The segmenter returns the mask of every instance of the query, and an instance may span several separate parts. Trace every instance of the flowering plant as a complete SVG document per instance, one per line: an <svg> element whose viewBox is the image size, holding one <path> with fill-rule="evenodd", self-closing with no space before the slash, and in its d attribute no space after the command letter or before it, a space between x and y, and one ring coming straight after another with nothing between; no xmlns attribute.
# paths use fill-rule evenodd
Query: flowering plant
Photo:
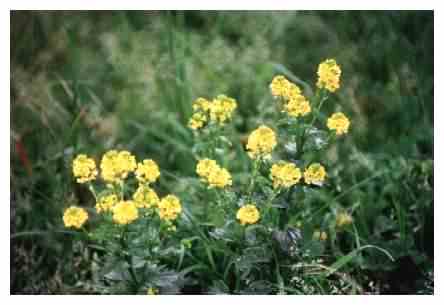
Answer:
<svg viewBox="0 0 444 305"><path fill-rule="evenodd" d="M73 174L79 184L87 184L96 201L95 212L90 216L85 209L74 206L69 207L64 213L63 220L66 227L77 229L82 229L92 247L100 251L103 256L98 280L95 286L103 293L144 293L153 294L160 288L171 293L177 292L175 282L179 282L181 278L180 274L168 269L161 263L165 254L181 247L177 244L172 234L176 229L176 223L182 211L182 206L179 198L171 194L160 198L152 187L159 178L161 173L156 162L148 158L139 163L130 152L111 150L104 154L100 163L100 178L105 183L101 185L95 181L99 179L99 171L96 167L95 161L83 154L78 155L73 162ZM90 219L98 224L91 226L92 230L85 231L86 222Z"/></svg>
<svg viewBox="0 0 444 305"><path fill-rule="evenodd" d="M323 256L327 243L335 249L336 232L353 224L351 211L344 209L337 203L327 203L329 210L322 221L310 223L312 207L320 206L316 213L324 212L321 189L329 185L329 167L322 155L330 145L348 133L351 123L343 112L335 112L326 118L321 111L323 105L340 86L341 69L335 60L329 59L319 64L316 94L310 94L282 75L275 76L271 81L270 90L275 111L271 118L260 123L249 134L242 148L233 155L233 149L239 148L239 144L230 140L230 126L238 106L236 99L221 94L212 100L197 98L192 105L193 113L187 124L194 134L195 177L198 183L190 186L189 191L197 195L183 205L179 198L171 194L160 198L152 187L160 177L160 171L154 160L144 160L138 163L133 155L127 151L110 150L102 157L99 173L94 160L83 154L77 156L73 162L73 173L78 183L88 185L96 200L94 219L100 220L87 235L97 249L102 249L106 258L100 282L104 292L129 291L136 293L145 292L149 294L178 292L186 286L195 285L207 293L307 293L321 282L331 285L337 279L341 285L347 285L347 277L340 275L335 279L330 278L336 270L324 261ZM63 218L65 226L82 230L90 216L83 208L69 207ZM234 175L229 160L239 155L245 160L246 175ZM105 185L98 189L94 183L100 177Z"/></svg>

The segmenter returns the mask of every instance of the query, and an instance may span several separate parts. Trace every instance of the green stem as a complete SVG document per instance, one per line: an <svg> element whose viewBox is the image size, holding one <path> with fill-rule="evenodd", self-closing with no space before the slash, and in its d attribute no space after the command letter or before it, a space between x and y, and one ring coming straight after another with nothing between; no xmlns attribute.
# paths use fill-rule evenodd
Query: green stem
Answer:
<svg viewBox="0 0 444 305"><path fill-rule="evenodd" d="M270 223L272 223L274 227L277 224L273 223L272 210L272 203L273 201L277 196L279 192L280 191L275 192L274 190L273 192L267 201L265 205L265 217L269 219Z"/></svg>
<svg viewBox="0 0 444 305"><path fill-rule="evenodd" d="M259 163L258 159L255 159L253 162L253 170L248 191L248 197L251 202L253 191L254 191L254 187L256 178L258 171Z"/></svg>
<svg viewBox="0 0 444 305"><path fill-rule="evenodd" d="M91 192L92 193L94 197L96 202L97 202L97 194L94 188L93 184L89 183L88 182L88 187Z"/></svg>
<svg viewBox="0 0 444 305"><path fill-rule="evenodd" d="M314 114L313 112L313 117L308 128L304 128L302 134L300 138L300 143L297 155L298 158L301 158L302 156L303 151L303 147L305 143L306 139L306 133L307 129L311 129L313 127L317 120L321 109L323 104L328 98L328 96L324 96L324 95L320 93L320 101L316 110Z"/></svg>
<svg viewBox="0 0 444 305"><path fill-rule="evenodd" d="M121 180L120 184L121 192L121 199L123 202L124 198L125 184L124 180Z"/></svg>
<svg viewBox="0 0 444 305"><path fill-rule="evenodd" d="M135 273L132 259L128 251L129 250L127 237L128 235L128 228L129 227L125 226L122 230L121 238L120 240L123 251L124 258L125 260L128 264L129 265L128 270L132 280L133 292L137 293L139 289L139 284Z"/></svg>

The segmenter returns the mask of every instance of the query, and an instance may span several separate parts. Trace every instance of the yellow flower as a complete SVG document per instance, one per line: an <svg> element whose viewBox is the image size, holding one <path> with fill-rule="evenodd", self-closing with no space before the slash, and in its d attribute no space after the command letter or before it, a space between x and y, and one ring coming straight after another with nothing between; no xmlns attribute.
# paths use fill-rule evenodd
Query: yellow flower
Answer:
<svg viewBox="0 0 444 305"><path fill-rule="evenodd" d="M330 130L334 130L336 131L336 135L341 135L347 133L350 125L350 122L348 118L341 112L337 112L332 115L331 116L327 121L327 126Z"/></svg>
<svg viewBox="0 0 444 305"><path fill-rule="evenodd" d="M258 210L255 205L251 204L247 204L240 208L237 213L236 218L239 220L242 225L249 224L253 224L257 222L260 218L260 215Z"/></svg>
<svg viewBox="0 0 444 305"><path fill-rule="evenodd" d="M273 165L270 171L270 176L273 182L273 187L276 188L285 187L283 188L288 188L299 182L302 176L300 169L296 167L293 163L285 162L280 162Z"/></svg>
<svg viewBox="0 0 444 305"><path fill-rule="evenodd" d="M196 167L196 171L199 176L205 180L210 174L212 172L218 168L217 162L215 160L207 159L202 159L201 161L200 159Z"/></svg>
<svg viewBox="0 0 444 305"><path fill-rule="evenodd" d="M268 127L264 125L262 125L252 132L248 138L248 141L246 147L248 151L249 156L254 159L257 158L267 158L271 156L271 153L275 146L277 145L276 136L273 130Z"/></svg>
<svg viewBox="0 0 444 305"><path fill-rule="evenodd" d="M208 182L210 188L214 187L219 188L223 188L227 186L231 186L232 185L232 181L231 174L224 168L222 168L218 167L209 174L207 178Z"/></svg>
<svg viewBox="0 0 444 305"><path fill-rule="evenodd" d="M159 167L158 166L153 160L149 159L145 159L142 163L137 163L137 168L135 172L136 177L139 182L153 183L157 180L160 175Z"/></svg>
<svg viewBox="0 0 444 305"><path fill-rule="evenodd" d="M113 220L118 224L124 225L129 224L136 220L139 216L138 214L138 210L134 202L132 201L119 201L114 207L112 211L113 211Z"/></svg>
<svg viewBox="0 0 444 305"><path fill-rule="evenodd" d="M284 106L283 111L288 113L291 116L303 116L311 112L311 108L309 103L307 99L303 96L300 88L295 84L289 81L283 76L280 75L275 77L270 85L272 96L279 96L283 98Z"/></svg>
<svg viewBox="0 0 444 305"><path fill-rule="evenodd" d="M147 295L157 295L159 291L157 288L153 287L149 287L147 290Z"/></svg>
<svg viewBox="0 0 444 305"><path fill-rule="evenodd" d="M347 226L353 222L351 215L346 212L340 212L342 213L338 213L336 217L336 225L339 227Z"/></svg>
<svg viewBox="0 0 444 305"><path fill-rule="evenodd" d="M220 167L215 160L205 159L201 159L198 163L196 167L196 173L200 176L202 181L208 183L210 188L215 187L219 188L223 188L229 185L232 185L232 181L231 174L225 169Z"/></svg>
<svg viewBox="0 0 444 305"><path fill-rule="evenodd" d="M280 75L274 77L270 85L271 92L273 96L278 96L282 97L287 96L288 91L290 83L284 76Z"/></svg>
<svg viewBox="0 0 444 305"><path fill-rule="evenodd" d="M207 99L203 98L199 97L201 98L197 98L193 103L193 107L192 105L194 111L196 112L197 111L208 112L210 109L210 103Z"/></svg>
<svg viewBox="0 0 444 305"><path fill-rule="evenodd" d="M175 220L180 213L181 213L182 209L180 201L176 196L172 195L167 195L166 197L162 198L162 199L158 205L159 210L158 211L159 217L164 220Z"/></svg>
<svg viewBox="0 0 444 305"><path fill-rule="evenodd" d="M339 66L334 59L327 59L319 65L317 73L318 75L317 88L324 88L331 92L335 92L340 86L340 82L341 70Z"/></svg>
<svg viewBox="0 0 444 305"><path fill-rule="evenodd" d="M134 156L127 151L121 151L111 150L104 154L100 165L102 178L107 182L120 182L127 177L128 173L134 171L137 166L136 161Z"/></svg>
<svg viewBox="0 0 444 305"><path fill-rule="evenodd" d="M155 191L149 187L148 187L144 185L139 185L138 189L136 191L133 195L133 199L135 204L137 208L148 208L152 207L157 206L159 202L159 198Z"/></svg>
<svg viewBox="0 0 444 305"><path fill-rule="evenodd" d="M107 212L108 211L112 211L113 206L114 207L118 200L118 197L114 194L109 195L100 197L99 201L96 204L96 209L97 213Z"/></svg>
<svg viewBox="0 0 444 305"><path fill-rule="evenodd" d="M191 129L195 130L199 129L203 127L207 120L207 117L203 114L200 112L198 112L193 114L188 123L188 125Z"/></svg>
<svg viewBox="0 0 444 305"><path fill-rule="evenodd" d="M88 217L88 213L82 208L71 206L64 212L63 219L65 227L73 227L78 229L82 227L83 224L87 221Z"/></svg>
<svg viewBox="0 0 444 305"><path fill-rule="evenodd" d="M228 97L224 95L218 95L213 101L210 105L210 119L215 122L219 123L220 125L224 124L226 120L231 119L233 111L237 108L237 104L235 99Z"/></svg>
<svg viewBox="0 0 444 305"><path fill-rule="evenodd" d="M300 116L304 116L310 113L311 111L311 107L309 103L305 98L304 96L300 95L297 97L289 100L284 106L284 111L285 111L291 116L296 117Z"/></svg>
<svg viewBox="0 0 444 305"><path fill-rule="evenodd" d="M309 166L304 172L304 179L307 184L322 184L326 177L326 173L325 169L322 165L318 163L314 163Z"/></svg>
<svg viewBox="0 0 444 305"><path fill-rule="evenodd" d="M327 233L324 231L318 231L318 230L313 233L313 239L318 240L325 241L328 237Z"/></svg>
<svg viewBox="0 0 444 305"><path fill-rule="evenodd" d="M73 161L73 175L78 179L76 179L78 183L83 183L91 181L95 179L98 173L95 162L92 158L88 158L85 154L79 154Z"/></svg>

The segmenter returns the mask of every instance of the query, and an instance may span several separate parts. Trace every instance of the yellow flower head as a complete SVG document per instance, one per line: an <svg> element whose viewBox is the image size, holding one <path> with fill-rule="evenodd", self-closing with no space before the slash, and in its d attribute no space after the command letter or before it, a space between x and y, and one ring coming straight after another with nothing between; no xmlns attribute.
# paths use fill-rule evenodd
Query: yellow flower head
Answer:
<svg viewBox="0 0 444 305"><path fill-rule="evenodd" d="M159 291L157 288L153 287L149 287L147 290L147 295L157 295Z"/></svg>
<svg viewBox="0 0 444 305"><path fill-rule="evenodd" d="M121 151L111 150L104 154L100 165L102 178L107 182L119 182L126 178L129 172L131 172L135 170L137 166L135 157L127 151Z"/></svg>
<svg viewBox="0 0 444 305"><path fill-rule="evenodd" d="M180 213L181 213L182 209L180 201L176 196L172 195L167 195L166 197L162 198L162 199L158 205L159 210L158 211L159 217L164 220L175 220Z"/></svg>
<svg viewBox="0 0 444 305"><path fill-rule="evenodd" d="M193 107L192 105L194 111L197 112L197 111L201 111L205 113L209 111L210 109L210 103L207 99L203 98L199 97L201 98L197 98L193 103Z"/></svg>
<svg viewBox="0 0 444 305"><path fill-rule="evenodd" d="M318 231L318 230L313 233L313 239L316 240L325 241L328 237L327 233L324 231Z"/></svg>
<svg viewBox="0 0 444 305"><path fill-rule="evenodd" d="M287 91L284 96L284 97L287 101L296 100L306 100L302 93L301 89L295 84L290 82L288 86Z"/></svg>
<svg viewBox="0 0 444 305"><path fill-rule="evenodd" d="M274 77L270 85L271 93L274 96L278 96L282 97L287 96L287 94L289 87L290 83L284 76L280 75Z"/></svg>
<svg viewBox="0 0 444 305"><path fill-rule="evenodd" d="M341 70L339 66L334 59L327 59L319 65L317 73L318 75L317 88L324 88L331 92L335 92L340 86L340 82Z"/></svg>
<svg viewBox="0 0 444 305"><path fill-rule="evenodd" d="M145 159L142 163L137 163L137 168L135 172L136 177L139 182L146 183L153 183L157 180L160 175L159 167L158 166L154 161L149 159Z"/></svg>
<svg viewBox="0 0 444 305"><path fill-rule="evenodd" d="M232 185L232 181L231 174L225 169L220 167L215 160L205 159L201 159L198 163L196 167L196 173L200 176L202 181L208 183L210 188L215 187L219 188L223 188L227 186Z"/></svg>
<svg viewBox="0 0 444 305"><path fill-rule="evenodd" d="M278 188L282 187L284 188L288 188L298 183L302 176L300 169L296 167L293 163L285 162L280 162L273 165L270 171L270 176L273 182L273 187Z"/></svg>
<svg viewBox="0 0 444 305"><path fill-rule="evenodd" d="M353 222L351 215L346 212L341 212L337 214L336 219L336 225L339 227L347 226Z"/></svg>
<svg viewBox="0 0 444 305"><path fill-rule="evenodd" d="M247 204L240 208L237 213L236 218L239 220L242 225L249 224L253 224L257 222L260 218L260 214L258 210L255 205L251 204Z"/></svg>
<svg viewBox="0 0 444 305"><path fill-rule="evenodd" d="M210 174L212 172L219 168L219 167L216 161L215 160L207 159L202 159L201 161L200 159L196 167L196 171L199 176L206 179Z"/></svg>
<svg viewBox="0 0 444 305"><path fill-rule="evenodd" d="M65 227L73 227L78 229L82 227L83 224L87 221L88 217L88 213L82 208L71 206L64 212L63 219Z"/></svg>
<svg viewBox="0 0 444 305"><path fill-rule="evenodd" d="M144 185L139 185L138 189L136 191L133 195L134 204L135 204L137 208L148 208L152 207L157 206L159 202L159 198L155 191L149 187L148 187Z"/></svg>
<svg viewBox="0 0 444 305"><path fill-rule="evenodd" d="M310 184L322 184L326 177L326 173L325 169L322 165L318 163L314 163L309 166L304 172L304 177L305 183Z"/></svg>
<svg viewBox="0 0 444 305"><path fill-rule="evenodd" d="M271 92L273 96L278 96L284 98L284 101L287 102L291 100L304 100L306 99L302 96L302 92L300 88L295 84L286 79L283 75L279 75L275 77L270 85Z"/></svg>
<svg viewBox="0 0 444 305"><path fill-rule="evenodd" d="M266 126L263 125L258 128L252 132L248 138L248 141L246 147L248 151L249 157L253 159L260 158L267 158L271 156L271 153L275 146L277 145L276 136L273 130Z"/></svg>
<svg viewBox="0 0 444 305"><path fill-rule="evenodd" d="M284 111L288 113L288 115L295 117L304 116L310 113L311 111L311 107L308 101L309 100L306 100L304 96L300 95L296 97L289 100L284 106Z"/></svg>
<svg viewBox="0 0 444 305"><path fill-rule="evenodd" d="M95 179L98 173L95 162L92 158L88 158L85 154L79 154L73 161L73 175L78 179L76 179L78 183L83 183L91 181Z"/></svg>
<svg viewBox="0 0 444 305"><path fill-rule="evenodd" d="M222 125L229 119L231 119L233 111L237 108L237 104L235 99L228 97L224 95L218 95L213 101L210 105L210 119L213 121L218 123Z"/></svg>
<svg viewBox="0 0 444 305"><path fill-rule="evenodd" d="M212 171L211 171L207 178L207 182L208 182L210 188L214 187L219 188L223 188L227 186L231 186L232 185L232 181L231 174L225 168L221 168L219 167Z"/></svg>
<svg viewBox="0 0 444 305"><path fill-rule="evenodd" d="M207 121L207 119L206 115L205 115L200 112L198 112L193 114L188 123L188 125L191 129L195 130L199 129L203 127Z"/></svg>
<svg viewBox="0 0 444 305"><path fill-rule="evenodd" d="M336 131L336 135L341 135L347 133L350 125L350 122L348 118L341 112L337 112L332 115L331 116L327 121L327 126L330 130L334 130Z"/></svg>
<svg viewBox="0 0 444 305"><path fill-rule="evenodd" d="M107 212L108 211L112 211L113 208L118 201L118 197L114 194L109 194L111 195L102 196L96 204L96 209L97 213Z"/></svg>
<svg viewBox="0 0 444 305"><path fill-rule="evenodd" d="M136 220L139 216L138 214L138 210L134 202L132 201L119 201L114 207L112 211L113 211L113 220L118 224L124 225L129 224Z"/></svg>

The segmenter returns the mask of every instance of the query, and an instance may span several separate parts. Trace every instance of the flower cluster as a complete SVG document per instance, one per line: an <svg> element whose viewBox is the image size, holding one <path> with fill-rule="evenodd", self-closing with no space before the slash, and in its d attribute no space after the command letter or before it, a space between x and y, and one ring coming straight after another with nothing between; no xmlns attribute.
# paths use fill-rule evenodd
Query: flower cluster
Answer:
<svg viewBox="0 0 444 305"><path fill-rule="evenodd" d="M254 204L246 204L239 209L237 213L236 218L240 221L241 225L252 224L256 223L260 218L260 214L258 210Z"/></svg>
<svg viewBox="0 0 444 305"><path fill-rule="evenodd" d="M217 122L221 125L223 125L227 120L231 119L233 111L237 108L237 104L235 100L235 99L228 97L224 95L220 95L215 99L214 99L212 103L210 105L210 119L215 122Z"/></svg>
<svg viewBox="0 0 444 305"><path fill-rule="evenodd" d="M148 208L155 207L157 206L159 202L159 198L155 191L151 188L147 186L143 185L139 185L138 189L136 191L133 195L133 200L137 208Z"/></svg>
<svg viewBox="0 0 444 305"><path fill-rule="evenodd" d="M136 177L140 184L141 183L153 183L157 180L160 175L159 167L158 166L153 160L149 159L145 159L140 163L137 164L137 168L135 172Z"/></svg>
<svg viewBox="0 0 444 305"><path fill-rule="evenodd" d="M335 92L340 86L340 82L341 70L339 66L334 59L328 59L323 62L319 64L318 70L317 72L318 76L317 87L322 89L324 88L331 92Z"/></svg>
<svg viewBox="0 0 444 305"><path fill-rule="evenodd" d="M104 181L111 183L121 182L122 180L127 178L128 174L136 169L137 166L135 157L131 153L127 151L121 151L111 150L104 154L102 158L100 166L101 170L101 174Z"/></svg>
<svg viewBox="0 0 444 305"><path fill-rule="evenodd" d="M196 172L201 178L201 180L208 184L210 188L224 188L232 185L232 181L231 174L226 169L219 166L215 160L207 159L203 159L198 162L196 168Z"/></svg>
<svg viewBox="0 0 444 305"><path fill-rule="evenodd" d="M298 183L302 176L300 169L296 167L296 165L292 163L288 162L282 162L272 165L270 172L270 178L272 179L274 188L288 188Z"/></svg>
<svg viewBox="0 0 444 305"><path fill-rule="evenodd" d="M341 135L347 133L350 125L350 122L348 118L341 112L337 112L332 115L327 121L327 127L331 130L332 130L336 131L336 135Z"/></svg>
<svg viewBox="0 0 444 305"><path fill-rule="evenodd" d="M98 214L107 213L111 213L113 221L120 225L126 225L131 223L139 218L139 209L156 209L158 214L161 219L170 220L175 220L181 211L180 202L178 198L172 195L168 195L161 201L156 193L149 185L153 183L160 177L160 171L158 166L152 159L146 159L139 163L136 162L136 158L128 151L124 151L110 150L103 155L100 167L103 180L107 183L108 189L97 196L93 185L90 186L97 200L95 207ZM76 157L73 162L73 172L79 183L90 181L98 174L93 160L81 154ZM86 212L81 209L72 207L66 211L63 218L66 227L81 227L88 218ZM132 171L139 184L132 196L132 200L125 200L124 178L125 180Z"/></svg>
<svg viewBox="0 0 444 305"><path fill-rule="evenodd" d="M274 131L270 128L264 125L262 125L252 132L248 138L248 141L246 147L248 151L248 155L253 159L262 158L271 158L271 153L277 144L276 136Z"/></svg>
<svg viewBox="0 0 444 305"><path fill-rule="evenodd" d="M295 84L291 82L281 75L279 75L274 77L270 85L271 92L273 96L277 97L281 97L283 101L283 111L288 113L288 115L294 117L305 116L311 112L311 108L310 104L307 99L303 96L300 88Z"/></svg>
<svg viewBox="0 0 444 305"><path fill-rule="evenodd" d="M78 229L82 227L83 224L87 221L88 217L88 213L82 208L71 206L64 212L63 219L65 227L73 227Z"/></svg>
<svg viewBox="0 0 444 305"><path fill-rule="evenodd" d="M318 185L322 184L326 177L326 171L324 167L320 164L318 163L314 163L309 166L304 172L304 179L307 184L314 184Z"/></svg>
<svg viewBox="0 0 444 305"><path fill-rule="evenodd" d="M166 197L162 198L158 205L159 211L159 216L161 219L168 220L168 221L175 220L180 213L181 213L182 209L180 201L176 196L172 195L167 195Z"/></svg>
<svg viewBox="0 0 444 305"><path fill-rule="evenodd" d="M193 105L193 109L194 113L190 119L188 125L191 129L196 130L204 127L206 123L213 122L221 126L223 126L227 120L231 119L233 111L237 108L237 104L235 99L228 97L224 95L219 95L211 102L204 98L199 98L194 101Z"/></svg>
<svg viewBox="0 0 444 305"><path fill-rule="evenodd" d="M113 212L113 219L117 224L124 225L131 223L136 220L139 216L138 210L134 202L132 201L121 201L116 204L112 210Z"/></svg>
<svg viewBox="0 0 444 305"><path fill-rule="evenodd" d="M76 179L77 177L77 182L80 183L85 183L91 181L95 179L98 173L95 162L92 158L88 158L85 154L79 154L73 161L73 174Z"/></svg>
<svg viewBox="0 0 444 305"><path fill-rule="evenodd" d="M97 213L107 212L112 210L118 201L118 199L117 195L113 194L111 194L109 195L103 196L99 198L98 202L96 204L96 209Z"/></svg>

